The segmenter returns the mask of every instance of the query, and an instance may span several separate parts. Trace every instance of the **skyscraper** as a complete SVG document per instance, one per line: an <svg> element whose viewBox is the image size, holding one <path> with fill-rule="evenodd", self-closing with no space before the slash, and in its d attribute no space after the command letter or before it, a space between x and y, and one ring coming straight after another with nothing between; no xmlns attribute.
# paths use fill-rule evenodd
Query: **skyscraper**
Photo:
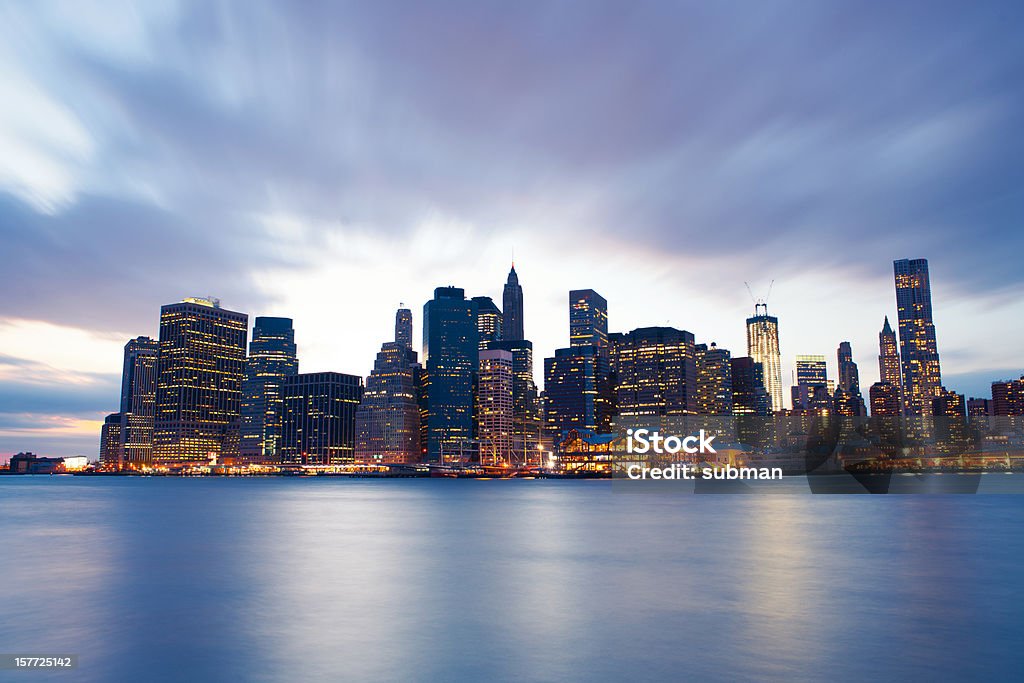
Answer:
<svg viewBox="0 0 1024 683"><path fill-rule="evenodd" d="M489 343L488 349L506 351L512 354L513 386L513 450L515 459L527 460L532 456L541 440L542 417L537 388L534 377L533 345L529 340L503 341Z"/></svg>
<svg viewBox="0 0 1024 683"><path fill-rule="evenodd" d="M857 364L853 361L851 344L847 341L842 341L837 350L837 357L839 380L839 387L845 391L856 394L860 394L859 373Z"/></svg>
<svg viewBox="0 0 1024 683"><path fill-rule="evenodd" d="M245 462L260 464L277 464L280 460L279 444L283 407L283 385L286 379L298 373L298 365L292 320L288 318L270 317L256 317L242 390L240 433L240 454Z"/></svg>
<svg viewBox="0 0 1024 683"><path fill-rule="evenodd" d="M941 376L932 311L929 271L927 259L894 260L894 271L903 375L904 401L909 415L930 415L932 400L941 394Z"/></svg>
<svg viewBox="0 0 1024 683"><path fill-rule="evenodd" d="M477 306L478 345L480 350L486 350L490 343L502 339L503 320L501 312L490 297L484 296L478 296L471 299Z"/></svg>
<svg viewBox="0 0 1024 683"><path fill-rule="evenodd" d="M107 470L120 470L123 466L123 442L121 433L123 422L123 416L120 412L106 415L101 430L99 462Z"/></svg>
<svg viewBox="0 0 1024 683"><path fill-rule="evenodd" d="M574 348L591 346L597 349L598 356L609 359L608 316L608 308L607 301L594 290L587 289L569 291L570 347Z"/></svg>
<svg viewBox="0 0 1024 683"><path fill-rule="evenodd" d="M408 348L412 348L413 328L412 314L410 309L406 308L402 305L396 312L395 331L395 342L403 345Z"/></svg>
<svg viewBox="0 0 1024 683"><path fill-rule="evenodd" d="M524 339L523 294L522 288L519 284L518 278L513 262L503 292L503 304L504 316L501 339L508 341L518 341Z"/></svg>
<svg viewBox="0 0 1024 683"><path fill-rule="evenodd" d="M733 404L733 412L738 415L743 414L766 416L771 413L771 400L764 386L764 377L762 364L751 357L738 357L732 359L730 363Z"/></svg>
<svg viewBox="0 0 1024 683"><path fill-rule="evenodd" d="M858 366L853 360L851 343L847 341L842 341L837 350L837 357L839 377L839 385L834 394L835 410L837 414L845 416L866 416L867 413L860 387Z"/></svg>
<svg viewBox="0 0 1024 683"><path fill-rule="evenodd" d="M132 467L151 463L153 452L153 436L157 386L159 342L148 337L141 336L127 342L124 348L121 400L120 457L122 461L119 465Z"/></svg>
<svg viewBox="0 0 1024 683"><path fill-rule="evenodd" d="M190 298L161 307L160 340L154 433L153 462L159 464L206 463L213 457L223 457L231 439L230 430L238 425L249 316L221 308L218 299Z"/></svg>
<svg viewBox="0 0 1024 683"><path fill-rule="evenodd" d="M355 415L361 400L363 387L361 377L334 372L298 374L287 377L284 383L284 409L281 433L281 461L284 466L333 466L351 464L355 459Z"/></svg>
<svg viewBox="0 0 1024 683"><path fill-rule="evenodd" d="M705 415L732 415L733 409L732 367L729 350L719 348L713 341L710 346L703 344L696 345L697 395L697 413Z"/></svg>
<svg viewBox="0 0 1024 683"><path fill-rule="evenodd" d="M637 328L629 333L616 336L613 364L616 372L615 404L619 418L641 418L693 414L697 413L698 378L694 337L690 332L668 327Z"/></svg>
<svg viewBox="0 0 1024 683"><path fill-rule="evenodd" d="M424 305L423 351L425 360L426 403L425 420L428 462L449 462L454 455L465 457L473 452L474 418L474 388L479 360L478 335L475 301L466 300L463 289L452 287L435 288L434 297Z"/></svg>
<svg viewBox="0 0 1024 683"><path fill-rule="evenodd" d="M356 416L356 436L355 457L358 462L403 463L416 463L421 457L420 426L420 410L417 398L420 369L416 353L402 340L404 332L396 328L396 341L383 344L368 378ZM411 340L411 315L408 326L408 336Z"/></svg>
<svg viewBox="0 0 1024 683"><path fill-rule="evenodd" d="M784 409L783 399L778 319L767 314L767 305L759 302L755 307L755 316L746 319L747 331L747 347L749 356L762 365L764 376L765 388L770 398L772 411L776 411Z"/></svg>
<svg viewBox="0 0 1024 683"><path fill-rule="evenodd" d="M796 372L795 377L796 383L791 392L792 403L795 410L807 410L830 411L832 406L832 396L829 390L826 361L824 355L797 355L795 366Z"/></svg>
<svg viewBox="0 0 1024 683"><path fill-rule="evenodd" d="M481 464L488 465L510 464L512 460L513 442L513 417L514 413L513 390L513 354L509 351L497 349L479 351L479 372L477 398L477 431L479 443L479 460Z"/></svg>
<svg viewBox="0 0 1024 683"><path fill-rule="evenodd" d="M612 389L610 382L608 361L598 353L598 346L580 346L556 350L554 357L546 358L544 362L546 423L549 434L556 439L566 430L575 429L608 432L611 423Z"/></svg>
<svg viewBox="0 0 1024 683"><path fill-rule="evenodd" d="M879 335L879 364L880 382L891 384L898 388L902 387L900 359L896 335L892 329L886 315L883 327Z"/></svg>
<svg viewBox="0 0 1024 683"><path fill-rule="evenodd" d="M1024 375L1019 379L992 382L992 414L1000 417L1024 415Z"/></svg>

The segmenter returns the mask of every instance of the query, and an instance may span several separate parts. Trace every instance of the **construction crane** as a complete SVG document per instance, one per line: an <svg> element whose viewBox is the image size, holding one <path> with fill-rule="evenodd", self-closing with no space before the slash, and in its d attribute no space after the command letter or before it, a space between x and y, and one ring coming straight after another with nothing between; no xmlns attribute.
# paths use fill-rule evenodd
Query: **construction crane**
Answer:
<svg viewBox="0 0 1024 683"><path fill-rule="evenodd" d="M755 306L755 314L760 316L761 312L760 309L764 308L764 314L767 314L767 302L770 297L774 283L774 278L770 282L769 287L765 296L763 299L756 299L748 282L744 282L752 301Z"/></svg>

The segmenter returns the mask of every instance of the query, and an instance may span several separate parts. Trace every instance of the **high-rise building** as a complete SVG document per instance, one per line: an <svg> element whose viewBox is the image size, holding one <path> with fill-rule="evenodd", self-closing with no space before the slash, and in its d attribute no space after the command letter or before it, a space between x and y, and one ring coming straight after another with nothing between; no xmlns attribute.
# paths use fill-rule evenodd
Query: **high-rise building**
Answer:
<svg viewBox="0 0 1024 683"><path fill-rule="evenodd" d="M759 302L755 307L755 315L746 320L747 330L747 343L748 355L763 366L765 388L770 398L772 410L776 411L784 409L783 398L778 319L767 314L767 305Z"/></svg>
<svg viewBox="0 0 1024 683"><path fill-rule="evenodd" d="M554 438L558 438L565 430L576 429L606 432L610 429L613 400L607 360L600 355L596 346L581 346L556 350L554 357L544 359L545 383L544 400L548 433Z"/></svg>
<svg viewBox="0 0 1024 683"><path fill-rule="evenodd" d="M533 455L541 441L543 424L538 392L534 377L533 344L528 340L504 340L489 344L489 349L506 351L512 354L513 384L513 446L514 460L528 461Z"/></svg>
<svg viewBox="0 0 1024 683"><path fill-rule="evenodd" d="M1013 380L997 381L992 383L992 414L996 416L1019 416L1024 415L1024 375L1019 379Z"/></svg>
<svg viewBox="0 0 1024 683"><path fill-rule="evenodd" d="M887 382L879 382L872 385L869 390L872 417L897 418L902 414L899 387Z"/></svg>
<svg viewBox="0 0 1024 683"><path fill-rule="evenodd" d="M927 259L894 260L894 271L901 351L904 397L904 402L909 415L928 415L931 411L932 400L942 392L941 376L932 311L930 280Z"/></svg>
<svg viewBox="0 0 1024 683"><path fill-rule="evenodd" d="M418 394L421 369L415 352L404 342L396 328L396 341L384 344L377 355L374 367L367 379L361 402L356 414L356 437L355 456L357 461L367 463L416 463L421 457L421 430ZM411 340L411 318L407 335Z"/></svg>
<svg viewBox="0 0 1024 683"><path fill-rule="evenodd" d="M837 350L837 356L839 380L839 388L847 392L860 395L859 370L857 364L853 361L851 344L847 341L842 341Z"/></svg>
<svg viewBox="0 0 1024 683"><path fill-rule="evenodd" d="M883 327L879 334L879 364L880 382L891 384L896 387L902 387L900 359L896 334L892 329L886 315Z"/></svg>
<svg viewBox="0 0 1024 683"><path fill-rule="evenodd" d="M151 463L153 451L153 435L157 385L159 342L148 337L141 336L127 342L124 348L124 356L120 412L122 423L119 431L121 442L119 451L123 466L134 467Z"/></svg>
<svg viewBox="0 0 1024 683"><path fill-rule="evenodd" d="M423 351L425 362L425 431L428 461L437 463L450 462L453 458L468 459L474 451L474 389L479 361L478 334L475 302L466 299L462 288L440 287L435 289L434 298L424 305Z"/></svg>
<svg viewBox="0 0 1024 683"><path fill-rule="evenodd" d="M224 310L216 299L191 298L161 307L160 342L153 447L153 462L159 464L207 463L214 457L221 458L229 455L232 428L237 429L245 365L248 318L247 314Z"/></svg>
<svg viewBox="0 0 1024 683"><path fill-rule="evenodd" d="M288 318L272 317L256 317L253 329L242 392L240 427L240 451L243 461L255 464L276 464L280 462L280 436L283 408L283 385L286 379L298 373L298 365L292 320Z"/></svg>
<svg viewBox="0 0 1024 683"><path fill-rule="evenodd" d="M300 373L287 377L284 383L284 409L281 433L281 461L284 466L335 466L349 464L355 462L355 416L362 397L362 377L334 372Z"/></svg>
<svg viewBox="0 0 1024 683"><path fill-rule="evenodd" d="M771 415L771 400L764 385L763 365L749 356L733 358L730 363L733 404L733 414L749 414L763 416Z"/></svg>
<svg viewBox="0 0 1024 683"><path fill-rule="evenodd" d="M495 349L480 351L477 399L477 432L479 443L479 460L481 464L490 465L511 464L513 455L513 420L514 412L513 389L513 356L510 351Z"/></svg>
<svg viewBox="0 0 1024 683"><path fill-rule="evenodd" d="M697 413L698 378L694 337L690 332L667 327L637 328L629 333L616 336L613 364L615 368L615 405L619 417L627 420L652 416L681 415Z"/></svg>
<svg viewBox="0 0 1024 683"><path fill-rule="evenodd" d="M719 348L713 341L710 346L703 344L696 345L697 395L697 413L705 415L732 415L733 409L732 369L729 350Z"/></svg>
<svg viewBox="0 0 1024 683"><path fill-rule="evenodd" d="M971 421L985 421L994 414L993 410L992 401L988 399L971 397L967 401L967 410L968 416Z"/></svg>
<svg viewBox="0 0 1024 683"><path fill-rule="evenodd" d="M595 347L599 356L609 359L608 314L608 308L607 301L592 289L569 291L570 348L589 347Z"/></svg>
<svg viewBox="0 0 1024 683"><path fill-rule="evenodd" d="M832 410L832 394L830 390L825 357L821 355L797 355L796 360L795 384L791 393L792 402L794 410L817 410L823 412Z"/></svg>
<svg viewBox="0 0 1024 683"><path fill-rule="evenodd" d="M120 413L114 413L106 416L101 429L99 462L107 470L121 470L123 466L123 443L121 434L124 416Z"/></svg>
<svg viewBox="0 0 1024 683"><path fill-rule="evenodd" d="M513 263L503 290L503 305L504 315L501 339L508 341L518 341L524 339L523 290L519 283L517 274Z"/></svg>
<svg viewBox="0 0 1024 683"><path fill-rule="evenodd" d="M477 306L478 345L480 350L487 350L488 344L502 339L503 320L501 312L490 297L484 296L478 296L471 299Z"/></svg>
<svg viewBox="0 0 1024 683"><path fill-rule="evenodd" d="M395 342L403 345L408 348L412 348L413 331L413 323L411 310L401 305L396 313L395 330Z"/></svg>

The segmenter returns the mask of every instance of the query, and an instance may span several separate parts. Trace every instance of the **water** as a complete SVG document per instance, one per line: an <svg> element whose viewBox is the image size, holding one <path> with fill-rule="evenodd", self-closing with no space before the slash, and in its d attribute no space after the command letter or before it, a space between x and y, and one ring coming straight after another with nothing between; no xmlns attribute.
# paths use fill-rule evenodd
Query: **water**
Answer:
<svg viewBox="0 0 1024 683"><path fill-rule="evenodd" d="M0 652L78 653L79 669L57 673L0 671L0 679L43 681L185 681L816 680L1019 680L1024 672L1022 590L1024 496L700 496L615 494L607 481L539 481L0 477Z"/></svg>

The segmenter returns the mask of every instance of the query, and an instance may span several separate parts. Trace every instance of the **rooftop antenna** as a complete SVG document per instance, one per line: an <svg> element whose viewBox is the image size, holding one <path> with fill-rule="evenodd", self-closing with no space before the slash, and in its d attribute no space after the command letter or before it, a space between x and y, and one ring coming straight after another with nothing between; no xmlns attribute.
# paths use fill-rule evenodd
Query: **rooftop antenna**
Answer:
<svg viewBox="0 0 1024 683"><path fill-rule="evenodd" d="M771 295L774 283L774 278L770 282L769 287L765 296L762 300L755 297L748 282L744 282L745 285L755 306L755 315L767 315L767 302Z"/></svg>

